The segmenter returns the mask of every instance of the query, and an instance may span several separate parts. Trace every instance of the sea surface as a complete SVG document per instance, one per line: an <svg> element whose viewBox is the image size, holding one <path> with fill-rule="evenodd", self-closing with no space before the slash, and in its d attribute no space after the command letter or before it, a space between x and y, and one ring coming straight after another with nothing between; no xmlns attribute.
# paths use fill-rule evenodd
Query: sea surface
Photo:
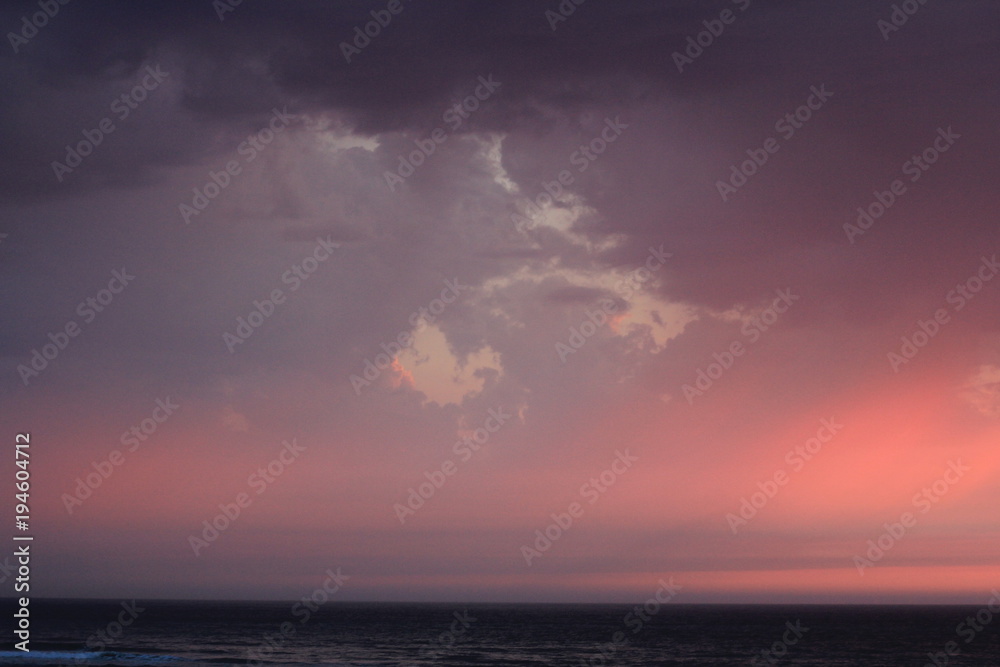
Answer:
<svg viewBox="0 0 1000 667"><path fill-rule="evenodd" d="M756 665L863 666L868 667L941 665L1000 667L1000 617L981 607L728 606L667 604L646 610L630 605L573 605L328 603L311 610L291 603L261 602L108 601L31 600L31 653L14 650L12 639L0 647L0 665L197 667L226 665L343 666L463 665L478 666L701 666ZM953 642L958 655L945 654L949 642Z"/></svg>

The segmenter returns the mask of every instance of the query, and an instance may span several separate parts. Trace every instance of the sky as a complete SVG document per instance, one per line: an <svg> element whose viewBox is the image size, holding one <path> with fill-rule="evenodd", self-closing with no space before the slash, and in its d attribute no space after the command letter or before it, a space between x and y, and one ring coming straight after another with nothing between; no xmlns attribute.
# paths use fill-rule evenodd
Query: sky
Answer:
<svg viewBox="0 0 1000 667"><path fill-rule="evenodd" d="M30 525L10 533L33 536L31 595L49 597L295 599L315 589L331 571L346 575L340 600L599 602L645 600L672 577L679 602L982 603L1000 574L1000 336L996 168L1000 7L987 0L810 3L752 0L644 2L183 2L68 3L45 14L38 3L10 2L2 6L0 129L0 396L5 485L15 483L15 434L30 433Z"/></svg>

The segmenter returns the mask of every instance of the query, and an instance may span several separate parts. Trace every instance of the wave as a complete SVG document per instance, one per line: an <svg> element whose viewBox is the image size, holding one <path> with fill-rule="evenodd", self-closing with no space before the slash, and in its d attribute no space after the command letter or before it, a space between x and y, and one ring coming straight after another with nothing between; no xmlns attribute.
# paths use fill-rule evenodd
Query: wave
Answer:
<svg viewBox="0 0 1000 667"><path fill-rule="evenodd" d="M77 651L48 651L44 650L27 652L19 651L0 651L0 664L7 665L106 665L110 666L115 665L140 667L144 665L162 665L166 663L190 662L183 658L171 655L160 655L107 651L99 652Z"/></svg>

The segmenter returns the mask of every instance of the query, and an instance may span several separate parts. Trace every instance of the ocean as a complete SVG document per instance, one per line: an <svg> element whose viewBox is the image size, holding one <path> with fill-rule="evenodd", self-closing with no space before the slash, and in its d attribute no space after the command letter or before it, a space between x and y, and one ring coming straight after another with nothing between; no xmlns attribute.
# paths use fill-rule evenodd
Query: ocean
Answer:
<svg viewBox="0 0 1000 667"><path fill-rule="evenodd" d="M751 606L666 604L643 607L613 604L580 605L344 603L305 606L276 602L86 601L31 600L31 653L13 650L12 640L0 649L0 664L46 666L164 666L189 667L226 665L343 666L469 665L577 667L588 666L726 666L730 665L889 666L1000 666L1000 618L986 607L938 606Z"/></svg>

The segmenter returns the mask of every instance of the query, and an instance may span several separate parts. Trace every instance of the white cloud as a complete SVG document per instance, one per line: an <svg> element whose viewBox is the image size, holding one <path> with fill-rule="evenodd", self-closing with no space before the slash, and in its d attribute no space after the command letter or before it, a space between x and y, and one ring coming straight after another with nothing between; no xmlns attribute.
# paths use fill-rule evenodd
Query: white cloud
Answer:
<svg viewBox="0 0 1000 667"><path fill-rule="evenodd" d="M992 417L1000 417L1000 366L985 364L979 367L966 384L961 387L960 396L981 414Z"/></svg>

